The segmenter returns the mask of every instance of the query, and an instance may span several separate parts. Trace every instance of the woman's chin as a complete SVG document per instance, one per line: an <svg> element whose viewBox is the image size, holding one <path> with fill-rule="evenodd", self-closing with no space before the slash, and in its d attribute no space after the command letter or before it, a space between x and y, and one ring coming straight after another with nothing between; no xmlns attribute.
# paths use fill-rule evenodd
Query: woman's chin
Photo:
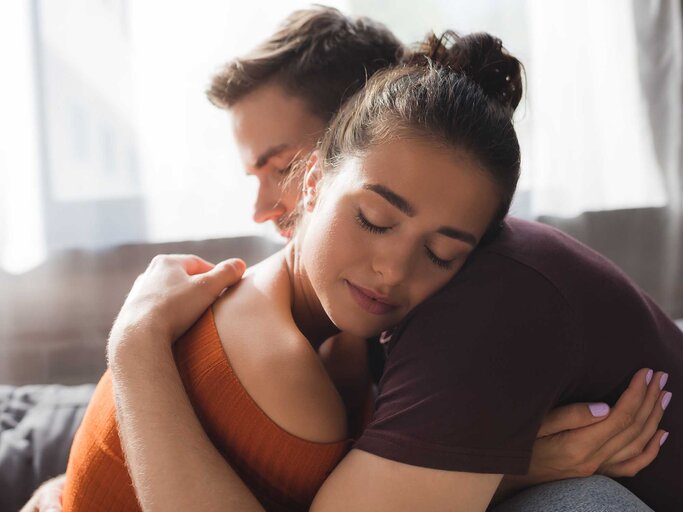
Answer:
<svg viewBox="0 0 683 512"><path fill-rule="evenodd" d="M337 328L342 332L362 338L370 338L379 334L383 331L388 329L388 327L380 326L375 323L358 321L360 315L330 315L330 318Z"/></svg>

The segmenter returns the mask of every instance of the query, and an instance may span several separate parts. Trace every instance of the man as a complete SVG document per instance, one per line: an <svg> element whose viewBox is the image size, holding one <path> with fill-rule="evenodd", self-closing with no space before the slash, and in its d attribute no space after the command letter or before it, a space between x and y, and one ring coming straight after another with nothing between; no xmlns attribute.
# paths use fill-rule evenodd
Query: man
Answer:
<svg viewBox="0 0 683 512"><path fill-rule="evenodd" d="M291 235L291 222L300 194L300 178L291 172L291 166L297 157L310 151L341 104L363 86L368 76L398 62L403 53L403 46L386 28L367 19L350 19L333 9L320 7L294 13L279 30L264 43L246 55L230 62L213 79L208 95L213 104L230 112L236 141L246 172L259 180L258 194L254 207L254 221L260 222L272 221L284 237ZM544 426L544 435L589 425L604 418L607 410L578 404L556 412ZM336 359L355 358L366 349L364 345L351 345L333 342L326 348ZM585 428L580 431L586 443L582 457L588 459L604 440ZM607 420L619 422L619 415L637 410L642 398L639 391L631 394L626 407L616 410ZM59 489L59 485L46 487L26 508L37 507L40 500L55 504ZM512 485L529 485L524 479L508 481ZM344 374L352 365L342 365L339 373ZM568 436L551 436L552 440L559 440ZM641 458L638 468L649 461Z"/></svg>

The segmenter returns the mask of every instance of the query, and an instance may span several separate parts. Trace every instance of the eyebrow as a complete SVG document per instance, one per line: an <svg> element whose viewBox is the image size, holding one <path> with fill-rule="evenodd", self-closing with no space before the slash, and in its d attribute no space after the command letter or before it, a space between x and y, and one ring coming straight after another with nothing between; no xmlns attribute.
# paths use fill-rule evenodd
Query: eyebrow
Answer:
<svg viewBox="0 0 683 512"><path fill-rule="evenodd" d="M382 197L391 204L409 217L415 216L415 210L406 199L384 186L379 184L365 184L362 188L376 193ZM465 242L473 246L477 246L477 238L472 234L466 231L446 226L443 226L437 229L437 232L445 236Z"/></svg>
<svg viewBox="0 0 683 512"><path fill-rule="evenodd" d="M254 168L259 169L263 167L267 163L269 159L285 150L289 148L289 144L284 143L279 145L271 147L265 151L259 156L254 164Z"/></svg>
<svg viewBox="0 0 683 512"><path fill-rule="evenodd" d="M406 215L412 218L415 214L415 211L408 201L385 186L378 184L365 184L363 188L374 192L383 197L387 201Z"/></svg>

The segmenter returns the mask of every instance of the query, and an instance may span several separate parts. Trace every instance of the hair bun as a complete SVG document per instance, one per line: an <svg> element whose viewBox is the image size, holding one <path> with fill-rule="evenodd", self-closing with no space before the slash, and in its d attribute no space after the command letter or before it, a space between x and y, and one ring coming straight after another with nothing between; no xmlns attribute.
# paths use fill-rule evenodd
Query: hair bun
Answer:
<svg viewBox="0 0 683 512"><path fill-rule="evenodd" d="M439 37L431 33L407 59L410 64L434 63L465 75L480 85L487 95L512 111L516 108L522 97L521 63L504 48L501 40L487 33L482 32L461 36L449 29Z"/></svg>

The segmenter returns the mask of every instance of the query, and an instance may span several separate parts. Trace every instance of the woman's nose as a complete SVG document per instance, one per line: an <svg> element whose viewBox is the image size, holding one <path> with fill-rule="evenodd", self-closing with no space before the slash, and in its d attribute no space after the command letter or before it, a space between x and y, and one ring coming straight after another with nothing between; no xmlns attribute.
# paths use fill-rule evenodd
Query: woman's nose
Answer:
<svg viewBox="0 0 683 512"><path fill-rule="evenodd" d="M408 251L404 250L398 247L388 248L386 253L375 258L373 262L373 270L380 275L382 284L390 286L395 286L401 283L406 279L410 272L410 268L412 263L412 254Z"/></svg>

